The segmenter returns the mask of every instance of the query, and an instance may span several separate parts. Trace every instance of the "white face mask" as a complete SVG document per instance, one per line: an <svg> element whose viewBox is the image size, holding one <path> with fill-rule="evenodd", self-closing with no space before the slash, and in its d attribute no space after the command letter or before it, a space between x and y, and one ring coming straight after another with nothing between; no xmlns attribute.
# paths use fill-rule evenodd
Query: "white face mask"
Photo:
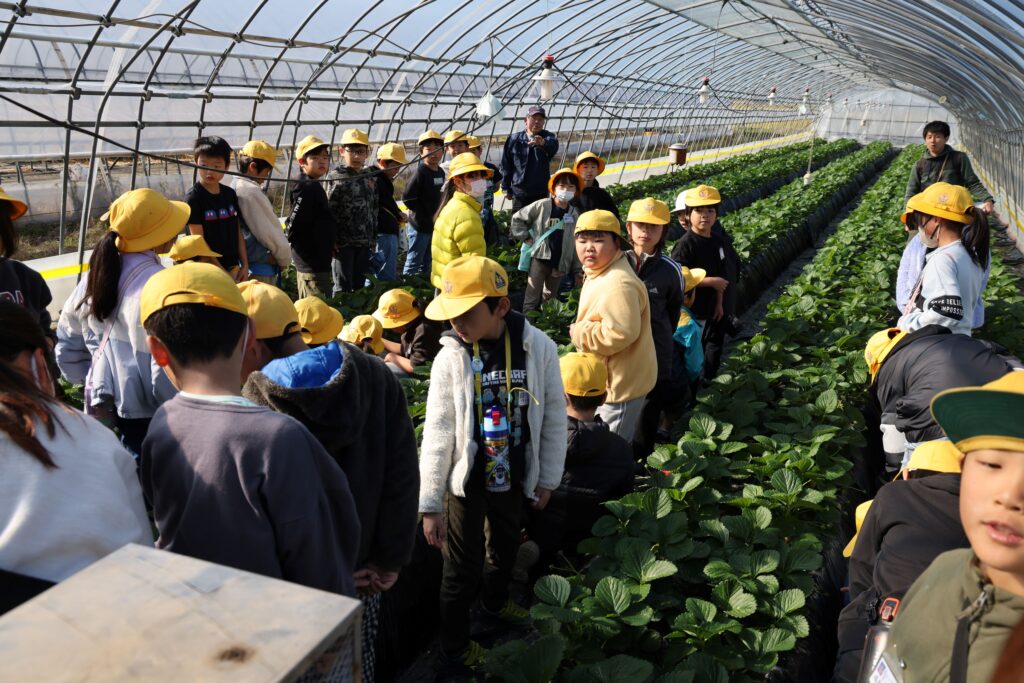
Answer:
<svg viewBox="0 0 1024 683"><path fill-rule="evenodd" d="M570 201L574 198L575 194L575 190L570 189L566 190L557 190L555 193L556 198L561 201L566 202Z"/></svg>
<svg viewBox="0 0 1024 683"><path fill-rule="evenodd" d="M469 185L468 194L473 197L478 199L485 196L488 186L488 180L485 178L481 178L470 181Z"/></svg>
<svg viewBox="0 0 1024 683"><path fill-rule="evenodd" d="M925 227L922 225L918 227L918 236L922 244L927 248L936 248L939 244L938 234L942 226L936 226L936 227L929 236Z"/></svg>

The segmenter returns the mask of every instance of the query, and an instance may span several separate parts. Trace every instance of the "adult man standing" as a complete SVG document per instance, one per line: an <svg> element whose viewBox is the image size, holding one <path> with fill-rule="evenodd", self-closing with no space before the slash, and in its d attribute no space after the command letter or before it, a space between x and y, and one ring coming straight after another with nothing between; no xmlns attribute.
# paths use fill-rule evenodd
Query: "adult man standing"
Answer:
<svg viewBox="0 0 1024 683"><path fill-rule="evenodd" d="M512 211L516 212L522 207L549 196L547 185L550 177L550 163L557 153L559 145L555 135L544 129L546 121L546 112L541 106L531 106L525 118L525 130L511 134L505 143L501 163L502 189L506 196L512 200Z"/></svg>

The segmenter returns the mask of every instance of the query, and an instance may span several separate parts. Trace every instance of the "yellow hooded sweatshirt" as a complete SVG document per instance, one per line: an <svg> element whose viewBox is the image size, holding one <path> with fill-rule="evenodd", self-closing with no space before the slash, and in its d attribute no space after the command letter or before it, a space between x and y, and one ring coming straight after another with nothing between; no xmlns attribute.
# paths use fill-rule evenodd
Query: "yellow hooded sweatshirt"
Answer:
<svg viewBox="0 0 1024 683"><path fill-rule="evenodd" d="M579 350L596 354L603 357L607 365L609 378L607 403L621 403L646 396L655 385L657 378L657 361L651 328L648 292L643 282L637 276L622 251L606 266L600 270L585 268L586 278L580 296L579 312L570 338Z"/></svg>

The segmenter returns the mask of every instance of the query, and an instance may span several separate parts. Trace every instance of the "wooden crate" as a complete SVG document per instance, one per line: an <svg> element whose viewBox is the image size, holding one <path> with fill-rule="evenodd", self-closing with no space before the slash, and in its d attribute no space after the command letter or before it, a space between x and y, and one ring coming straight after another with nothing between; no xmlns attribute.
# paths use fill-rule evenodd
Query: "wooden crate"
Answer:
<svg viewBox="0 0 1024 683"><path fill-rule="evenodd" d="M92 683L231 681L275 682L360 681L360 624L362 605L357 600L147 547L129 544L0 618L0 680Z"/></svg>

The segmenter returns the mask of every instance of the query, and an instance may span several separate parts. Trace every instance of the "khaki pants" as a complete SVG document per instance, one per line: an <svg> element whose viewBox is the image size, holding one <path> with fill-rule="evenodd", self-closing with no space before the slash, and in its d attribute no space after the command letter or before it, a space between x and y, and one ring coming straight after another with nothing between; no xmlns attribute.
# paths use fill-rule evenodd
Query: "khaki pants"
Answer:
<svg viewBox="0 0 1024 683"><path fill-rule="evenodd" d="M308 273L296 272L297 292L299 299L311 296L318 296L324 299L330 298L332 289L332 277L330 272Z"/></svg>
<svg viewBox="0 0 1024 683"><path fill-rule="evenodd" d="M249 280L254 280L270 285L277 286L278 276L274 275L257 275L250 273L249 276Z"/></svg>
<svg viewBox="0 0 1024 683"><path fill-rule="evenodd" d="M523 307L523 312L526 313L537 308L544 302L548 300L559 291L561 281L564 274L556 270L549 264L532 258L529 272Z"/></svg>

